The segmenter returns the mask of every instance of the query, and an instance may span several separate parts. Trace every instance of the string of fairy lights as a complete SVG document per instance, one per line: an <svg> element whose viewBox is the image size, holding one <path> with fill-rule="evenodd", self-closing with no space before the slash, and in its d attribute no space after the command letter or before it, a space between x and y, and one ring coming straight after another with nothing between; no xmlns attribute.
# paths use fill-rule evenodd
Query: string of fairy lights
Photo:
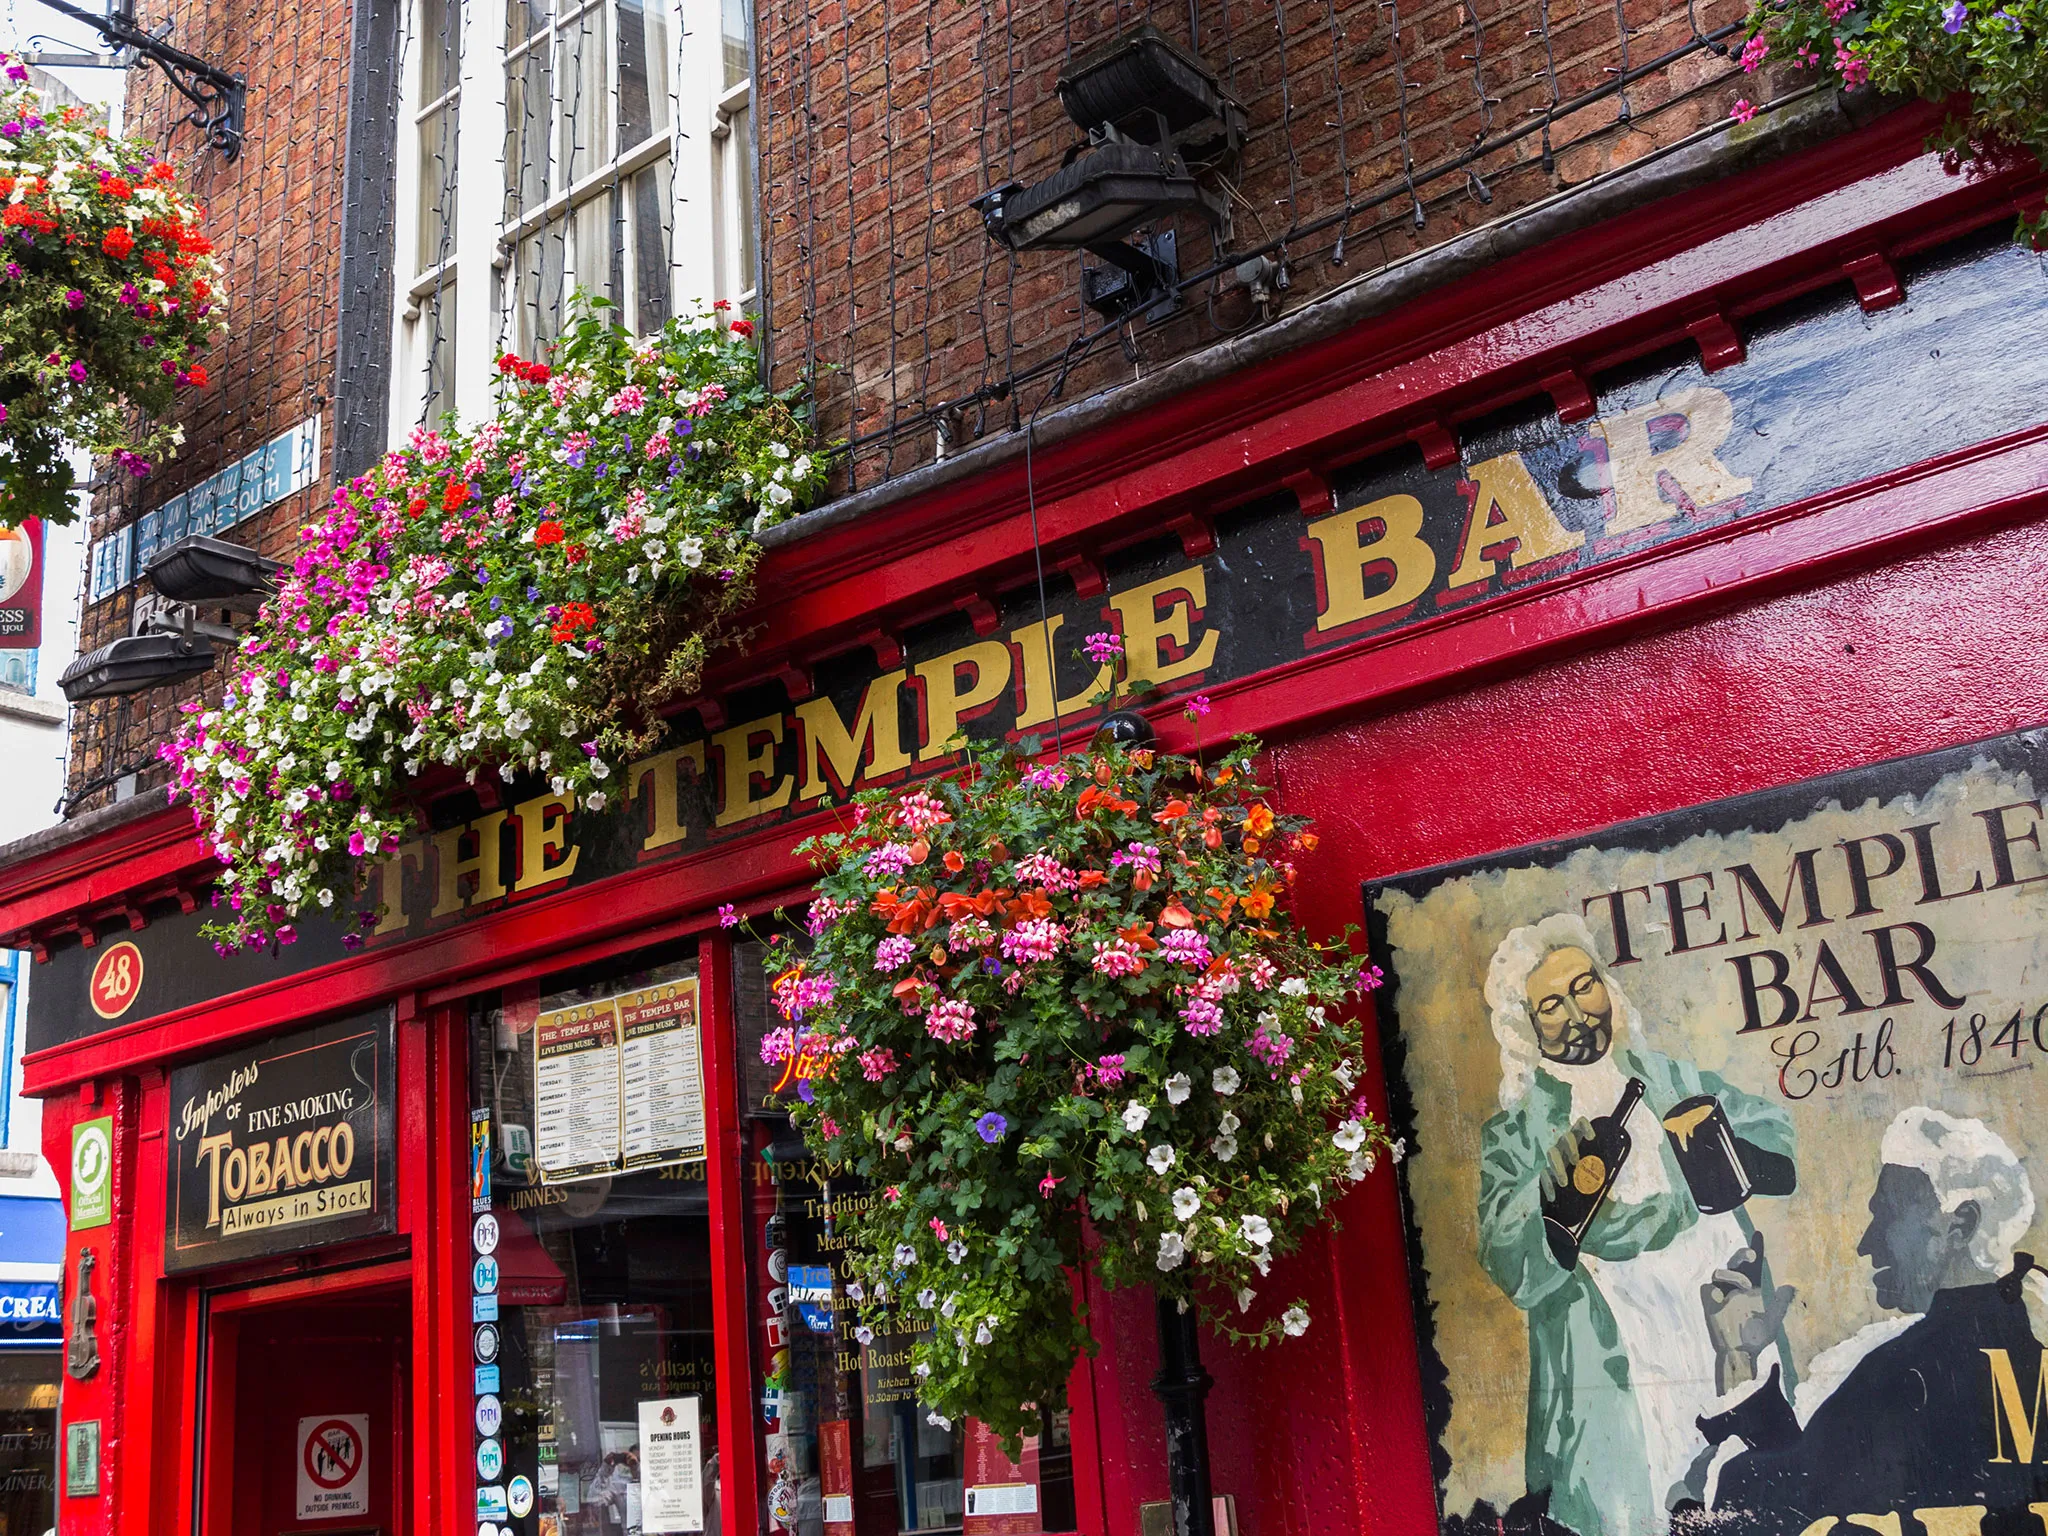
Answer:
<svg viewBox="0 0 2048 1536"><path fill-rule="evenodd" d="M840 490L854 492L1270 320L1366 273L1548 194L1575 153L1727 93L1726 46L1741 0L1688 0L1632 27L1620 3L1556 15L1548 0L1069 0L1055 6L886 0L826 9L797 0L730 0L686 30L671 0L374 0L259 20L238 0L149 0L142 20L249 81L248 145L232 163L210 151L159 74L131 72L125 118L192 182L228 268L231 323L206 393L188 406L186 452L144 484L105 478L92 498L95 539L122 528L302 422L316 421L331 453L335 396L389 398L387 440L454 410L473 420L499 352L537 353L561 330L578 290L605 296L640 331L715 293L763 310L775 383L813 382L823 436L843 442ZM1077 137L1052 90L1064 64L1142 24L1202 57L1249 116L1243 153L1202 169L1229 195L1228 233L1181 219L1179 308L1161 320L1109 321L1082 306L1080 253L1019 255L988 240L971 199L994 185L1045 175ZM149 776L176 697L167 689L79 709L68 807L73 813ZM339 346L344 219L388 239L389 347ZM348 173L349 98L362 70L381 71L394 127L390 153ZM147 587L87 580L83 648L131 631ZM278 554L318 486L269 507L237 536ZM1235 268L1260 255L1288 276L1285 299L1254 302ZM758 291L744 253L758 184ZM703 33L724 44L710 74L692 64ZM374 37L381 16L388 48L352 58L352 35Z"/></svg>
<svg viewBox="0 0 2048 1536"><path fill-rule="evenodd" d="M1016 429L1046 389L1069 401L1111 388L1555 191L1583 153L1630 131L1678 136L1723 111L1736 73L1725 43L1742 16L1740 0L1692 0L1631 21L1621 4L1560 12L1547 0L1072 0L1055 7L1019 7L1006 0L919 9L923 38L894 29L901 1L823 10L796 0L762 0L760 23L764 99L764 260L778 308L777 381L815 380L824 432L845 442L842 490L878 484L993 431ZM1144 23L1198 55L1249 113L1250 131L1237 164L1215 166L1234 211L1229 238L1217 241L1202 220L1178 219L1181 309L1159 321L1109 321L1082 306L1078 254L1013 254L988 240L970 197L1009 180L1044 177L1081 135L1059 110L1052 87L1066 63ZM883 130L860 131L840 100L852 60L874 57L864 18L880 11L889 30L878 107ZM1261 254L1286 268L1285 305L1254 306L1236 265ZM978 104L967 132L932 103L970 81ZM934 182L933 154L959 168L971 152L974 175ZM899 339L917 336L915 364L900 367ZM854 199L854 188L880 187L881 210ZM871 328L878 309L898 317L886 337Z"/></svg>

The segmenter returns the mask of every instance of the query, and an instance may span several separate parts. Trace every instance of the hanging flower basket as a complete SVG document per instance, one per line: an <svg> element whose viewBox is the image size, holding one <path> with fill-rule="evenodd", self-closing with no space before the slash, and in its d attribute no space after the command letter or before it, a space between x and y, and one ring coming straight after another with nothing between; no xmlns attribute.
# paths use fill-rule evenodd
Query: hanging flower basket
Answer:
<svg viewBox="0 0 2048 1536"><path fill-rule="evenodd" d="M6 55L0 101L0 411L0 523L16 524L33 515L61 525L75 519L66 449L85 449L139 479L177 451L184 429L165 419L180 393L210 383L201 355L221 331L221 272L195 206L176 184L176 172L140 142L115 138L76 107L48 110L19 55Z"/></svg>
<svg viewBox="0 0 2048 1536"><path fill-rule="evenodd" d="M1749 14L1739 63L1752 74L1767 63L1789 65L1793 78L1831 79L1852 92L1867 85L1880 92L1911 94L1952 105L1931 143L1955 163L1982 162L1992 169L2028 156L2048 166L2048 11L2039 0L1759 0ZM2048 217L2037 200L2020 218L2018 234L2039 244L2048 233ZM1746 123L1759 109L1746 98L1737 102L1732 115Z"/></svg>
<svg viewBox="0 0 2048 1536"><path fill-rule="evenodd" d="M674 320L654 339L634 339L592 302L571 320L549 363L502 357L504 390L495 419L472 434L415 430L407 446L338 490L324 517L302 530L297 556L236 655L220 707L187 704L188 724L162 752L219 862L227 917L206 930L221 950L293 941L299 914L342 907L358 892L365 866L416 833L418 812L402 793L407 778L440 765L512 779L523 769L595 811L614 789L611 766L659 736L661 706L697 691L705 661L747 599L758 549L750 533L799 510L822 488L826 470L790 397L763 387L749 323L713 313Z"/></svg>
<svg viewBox="0 0 2048 1536"><path fill-rule="evenodd" d="M1287 908L1295 858L1316 846L1303 821L1277 813L1252 775L1257 742L1241 738L1214 768L1101 740L1093 751L1051 762L980 753L957 778L857 797L855 827L805 844L819 872L808 956L786 941L771 947L772 994L787 1024L763 1042L764 1058L801 1061L804 1099L791 1112L818 1156L866 1181L876 1198L842 1224L863 1344L881 1330L920 1332L915 1369L936 1423L971 1415L1009 1436L1035 1427L1037 1406L1061 1402L1075 1360L1094 1348L1068 1272L1089 1263L1108 1286L1143 1284L1195 1307L1228 1338L1262 1345L1308 1329L1307 1307L1270 1290L1269 1269L1388 1148L1357 1087L1362 1050L1344 1003L1379 982L1344 946L1310 942Z"/></svg>

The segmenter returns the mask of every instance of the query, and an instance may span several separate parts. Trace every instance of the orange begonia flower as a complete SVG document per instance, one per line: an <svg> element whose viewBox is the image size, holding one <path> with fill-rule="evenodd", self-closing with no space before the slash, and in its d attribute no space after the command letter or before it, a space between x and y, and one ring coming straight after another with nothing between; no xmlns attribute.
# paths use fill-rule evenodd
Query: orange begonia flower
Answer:
<svg viewBox="0 0 2048 1536"><path fill-rule="evenodd" d="M1159 920L1161 926L1169 928L1180 929L1192 928L1195 924L1195 916L1176 898L1161 912Z"/></svg>
<svg viewBox="0 0 2048 1536"><path fill-rule="evenodd" d="M1272 811L1262 803L1256 803L1247 810L1244 822L1244 830L1248 835L1262 838L1270 834L1274 826L1274 817Z"/></svg>
<svg viewBox="0 0 2048 1536"><path fill-rule="evenodd" d="M1083 790L1077 800L1077 816L1085 816L1099 808L1107 808L1119 814L1129 814L1137 810L1137 803L1091 785Z"/></svg>

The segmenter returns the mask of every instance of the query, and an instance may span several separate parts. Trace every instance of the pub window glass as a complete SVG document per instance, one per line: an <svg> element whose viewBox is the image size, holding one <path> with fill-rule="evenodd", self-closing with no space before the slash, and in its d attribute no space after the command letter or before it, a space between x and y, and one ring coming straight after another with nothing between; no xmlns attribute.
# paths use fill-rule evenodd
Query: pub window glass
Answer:
<svg viewBox="0 0 2048 1536"><path fill-rule="evenodd" d="M756 1356L764 1427L761 1474L771 1532L808 1536L901 1536L957 1532L980 1536L1077 1530L1068 1412L1047 1412L1018 1465L1003 1457L993 1434L977 1424L935 1426L917 1396L911 1354L917 1335L880 1333L864 1347L852 1335L858 1321L846 1296L840 1221L875 1196L857 1181L812 1159L781 1106L799 1090L800 1078L760 1059L761 1038L777 1025L763 967L764 945L749 940L733 947L740 1109L749 1147L751 1316L762 1335Z"/></svg>
<svg viewBox="0 0 2048 1536"><path fill-rule="evenodd" d="M0 1533L40 1535L56 1526L57 1418L61 1355L59 1348L23 1347L0 1351Z"/></svg>
<svg viewBox="0 0 2048 1536"><path fill-rule="evenodd" d="M566 1108L545 1081L536 1093L536 1040L552 1023L622 999L687 998L691 1021L702 1027L695 1006L695 944L686 954L651 952L479 998L470 1007L473 1196L487 1158L490 1207L499 1224L498 1339L503 1488L523 1475L534 1494L526 1517L509 1510L496 1521L509 1536L655 1536L721 1529L707 1190L702 1159L556 1180L543 1176L537 1158L561 1158L565 1132L549 1116L585 1111L603 1096L582 1092ZM672 1431L695 1420L699 1430L693 1455L679 1456ZM623 1058L621 1099L635 1092L631 1053ZM655 1090L674 1089L677 1073L663 1068Z"/></svg>

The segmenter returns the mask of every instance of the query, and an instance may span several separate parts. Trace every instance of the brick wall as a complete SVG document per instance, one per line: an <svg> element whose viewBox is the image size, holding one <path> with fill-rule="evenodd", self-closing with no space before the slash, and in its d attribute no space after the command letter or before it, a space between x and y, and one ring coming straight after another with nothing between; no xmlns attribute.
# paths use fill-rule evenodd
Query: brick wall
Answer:
<svg viewBox="0 0 2048 1536"><path fill-rule="evenodd" d="M247 141L237 160L203 147L203 131L185 120L189 106L153 67L131 73L125 120L129 134L153 143L193 186L227 274L229 332L207 359L212 386L188 395L180 410L188 436L182 454L141 483L108 483L94 494L92 520L95 539L139 517L316 413L322 419L322 474L331 442L343 157L347 118L349 0L300 0L284 10L260 0L152 0L141 9L145 25L171 21L174 44L248 80ZM143 785L157 780L153 752L171 730L180 701L220 687L219 672L192 684L87 704L75 711L70 776L73 814L107 801L111 785L79 795L81 787L140 767ZM234 529L232 537L276 558L289 546L319 489L317 485ZM129 632L144 583L84 608L79 648L85 652Z"/></svg>
<svg viewBox="0 0 2048 1536"><path fill-rule="evenodd" d="M1584 181L1725 118L1736 96L1763 86L1696 39L1741 18L1743 0L1588 0L1574 5L1514 0L1194 0L1192 6L1080 0L762 0L757 20L766 266L778 383L816 369L826 431L858 441L838 488L860 487L932 460L938 411L959 406L958 441L1008 429L1043 399L1070 344L1103 324L1081 305L1078 253L1007 254L989 240L971 200L1007 180L1042 180L1079 136L1053 91L1065 61L1146 20L1185 46L1199 23L1197 50L1250 115L1230 245L1218 251L1203 220L1181 217L1176 228L1183 277L1270 241L1288 266L1287 311L1388 262ZM1067 371L1065 401L1108 387L1269 319L1227 268L1164 323L1097 336ZM1496 145L1464 173L1408 183L1481 142ZM1619 96L1559 110L1620 77L1663 59Z"/></svg>

